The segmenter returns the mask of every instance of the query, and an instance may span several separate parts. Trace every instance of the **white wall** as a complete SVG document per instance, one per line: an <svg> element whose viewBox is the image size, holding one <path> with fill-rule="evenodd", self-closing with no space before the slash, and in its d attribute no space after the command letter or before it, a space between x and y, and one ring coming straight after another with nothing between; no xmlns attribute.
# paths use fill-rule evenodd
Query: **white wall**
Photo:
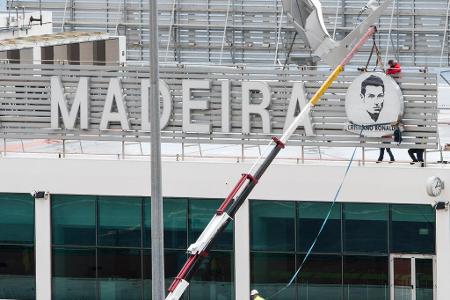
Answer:
<svg viewBox="0 0 450 300"><path fill-rule="evenodd" d="M73 159L21 158L2 158L0 161L1 179L0 192L29 192L37 189L46 190L58 194L130 195L141 196L150 195L150 161ZM439 176L450 185L450 168L420 168L413 166L400 167L392 165L386 166L375 165L363 167L355 166L351 168L338 200L350 202L376 202L429 204L433 201L426 193L425 182L431 176ZM326 201L331 200L344 174L345 166L321 165L274 164L268 170L249 198L265 200L291 200ZM200 197L211 197L220 198L225 197L243 173L248 171L250 164L237 163L186 162L164 161L163 166L163 192L165 196ZM450 199L450 187L441 194L444 199Z"/></svg>
<svg viewBox="0 0 450 300"><path fill-rule="evenodd" d="M0 158L0 164L0 192L23 193L40 190L56 194L126 195L135 196L150 196L150 161L69 159L25 158ZM355 166L351 168L342 190L340 201L349 202L371 202L431 204L432 200L426 193L425 182L431 176L439 176L450 186L450 168L427 168L372 165L364 167ZM265 200L284 200L331 201L345 171L346 166L327 165L317 166L312 165L274 164L260 181L250 198ZM245 173L249 168L249 164L237 163L188 162L167 162L163 163L163 192L164 196L183 197L222 198L226 196L239 178L241 173ZM236 299L248 299L250 279L249 246L249 214L247 201L242 210L236 215L235 224L243 228L235 231L235 259ZM447 282L450 277L450 219L448 211L441 211L436 214L436 237L438 300L448 300L448 286ZM51 278L50 264L47 257L42 264L36 265L36 273L47 278L38 278L37 282L43 287L48 286ZM39 205L40 212L36 216L36 224L42 224L46 231L50 231L50 205ZM50 232L37 232L37 238L41 237L45 242L36 243L36 252L48 256ZM441 200L449 201L449 188L443 192ZM36 299L40 300L48 299L46 295Z"/></svg>

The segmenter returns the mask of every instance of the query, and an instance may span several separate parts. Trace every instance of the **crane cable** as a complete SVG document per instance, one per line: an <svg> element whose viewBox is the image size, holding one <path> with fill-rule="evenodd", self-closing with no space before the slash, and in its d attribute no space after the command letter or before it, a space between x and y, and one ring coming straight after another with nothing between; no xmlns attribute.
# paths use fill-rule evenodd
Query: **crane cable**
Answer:
<svg viewBox="0 0 450 300"><path fill-rule="evenodd" d="M355 147L342 179L340 184L333 198L332 203L322 224L317 234L308 250L299 267L291 278L287 285L286 285L266 299L268 300L280 294L291 286L294 282L303 268L305 264L316 244L328 221L337 201L338 196L339 196L344 183L347 176L349 172L357 150L357 147ZM361 130L360 135L361 137L363 130Z"/></svg>
<svg viewBox="0 0 450 300"><path fill-rule="evenodd" d="M345 1L343 0L336 0L336 7L334 23L333 34L333 40L335 40L336 36L337 26L337 22L339 14L338 15L339 11L339 2ZM345 26L345 24L342 25ZM342 13L344 13L343 11Z"/></svg>
<svg viewBox="0 0 450 300"><path fill-rule="evenodd" d="M386 39L386 47L385 60L383 61L387 61L388 60L389 48L389 43L391 39L392 28L393 22L393 18L394 14L395 6L397 0L394 0L393 4L392 2L392 9L390 19L390 23L389 28L388 35Z"/></svg>
<svg viewBox="0 0 450 300"><path fill-rule="evenodd" d="M384 73L384 67L382 59L380 50L376 42L376 39L374 34L373 39L373 45L367 62L365 68L364 66L364 71L368 71L369 64L370 64L372 57L375 51L377 57L376 60L376 64L373 70L371 71L375 71L377 67L381 67L380 68Z"/></svg>

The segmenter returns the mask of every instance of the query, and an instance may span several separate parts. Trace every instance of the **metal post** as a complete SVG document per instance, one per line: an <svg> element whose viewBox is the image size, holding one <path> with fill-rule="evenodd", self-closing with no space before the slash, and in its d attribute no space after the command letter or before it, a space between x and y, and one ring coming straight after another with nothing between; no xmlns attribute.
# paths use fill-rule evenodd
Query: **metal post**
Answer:
<svg viewBox="0 0 450 300"><path fill-rule="evenodd" d="M152 262L152 299L157 300L165 300L164 283L164 255L163 232L163 209L161 175L161 147L160 124L160 108L159 85L158 50L159 43L158 39L157 4L157 0L149 0L149 19L150 41L149 45L150 55L150 89L149 96L151 112L150 111L151 121L151 228Z"/></svg>
<svg viewBox="0 0 450 300"><path fill-rule="evenodd" d="M301 148L301 159L303 165L305 161L305 152L304 145L302 145Z"/></svg>
<svg viewBox="0 0 450 300"><path fill-rule="evenodd" d="M362 149L362 163L364 167L365 164L365 147L360 148Z"/></svg>

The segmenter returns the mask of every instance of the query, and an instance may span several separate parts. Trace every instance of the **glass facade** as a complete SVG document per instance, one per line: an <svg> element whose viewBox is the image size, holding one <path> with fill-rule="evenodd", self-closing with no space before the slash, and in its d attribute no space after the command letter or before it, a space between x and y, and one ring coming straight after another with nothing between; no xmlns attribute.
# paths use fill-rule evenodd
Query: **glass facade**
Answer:
<svg viewBox="0 0 450 300"><path fill-rule="evenodd" d="M363 253L387 253L388 245L388 225L389 209L388 205L382 204L356 204L345 204L343 208L344 242L344 252Z"/></svg>
<svg viewBox="0 0 450 300"><path fill-rule="evenodd" d="M273 299L332 300L337 299L378 300L389 299L389 254L397 253L435 254L435 213L431 205L399 205L377 204L336 203L331 212L329 219L295 282L291 287L274 297L270 297L287 284L307 253L331 207L331 203L313 202L262 201L254 200L250 202L251 256L251 287L259 290L263 297ZM432 267L431 260L417 261L417 292L421 295L421 299L427 299L432 293Z"/></svg>
<svg viewBox="0 0 450 300"><path fill-rule="evenodd" d="M35 299L35 263L34 240L34 200L30 194L0 194L0 294L0 299Z"/></svg>
<svg viewBox="0 0 450 300"><path fill-rule="evenodd" d="M113 197L52 195L52 287L53 299L151 299L151 288L150 199L142 197ZM435 210L429 205L372 204L337 203L332 210L328 221L294 284L272 299L342 300L359 299L368 300L389 299L389 254L435 254ZM264 297L269 297L285 286L301 263L330 209L331 204L319 202L263 201L250 201L250 243L251 287L259 290ZM0 298L35 299L34 207L34 199L28 194L0 194ZM187 259L186 248L196 239L207 224L221 202L216 199L166 198L164 203L165 261L167 287ZM192 278L190 288L182 299L234 299L234 229L231 223ZM429 258L415 258L416 298L425 300L433 298L433 261ZM399 291L403 285L409 287L408 282L395 278ZM404 259L406 265L410 264L410 259Z"/></svg>
<svg viewBox="0 0 450 300"><path fill-rule="evenodd" d="M150 199L141 197L109 197L52 195L53 273L53 299L151 299L151 286ZM220 201L215 199L164 198L165 261L166 285L168 286L183 265L187 257L185 253L189 243L195 240L213 215ZM183 299L234 299L233 227L230 223L219 243L209 254L193 279L188 292Z"/></svg>
<svg viewBox="0 0 450 300"><path fill-rule="evenodd" d="M435 211L430 206L420 205L392 205L391 208L392 221L391 230L391 251L399 253L435 253Z"/></svg>

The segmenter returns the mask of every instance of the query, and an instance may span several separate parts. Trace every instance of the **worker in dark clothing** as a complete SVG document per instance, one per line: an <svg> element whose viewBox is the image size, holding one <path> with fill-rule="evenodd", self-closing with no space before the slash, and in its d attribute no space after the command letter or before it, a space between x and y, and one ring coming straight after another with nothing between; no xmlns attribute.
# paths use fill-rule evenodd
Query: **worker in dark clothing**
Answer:
<svg viewBox="0 0 450 300"><path fill-rule="evenodd" d="M394 162L395 160L395 159L392 153L390 148L380 148L379 156L377 162L377 163L383 161L385 149L388 154L390 158L390 163Z"/></svg>
<svg viewBox="0 0 450 300"><path fill-rule="evenodd" d="M393 60L389 60L388 64L389 66L387 70L386 71L386 75L389 75L396 80L400 78L401 71L401 67L399 63ZM380 148L379 156L377 162L377 163L383 161L384 155L385 149L389 155L390 159L390 163L394 162L396 160L395 159L390 148ZM383 143L388 143L386 142L385 142Z"/></svg>
<svg viewBox="0 0 450 300"><path fill-rule="evenodd" d="M409 154L413 162L413 163L418 162L424 162L423 155L424 157L424 149L419 149L413 148L408 150L408 154Z"/></svg>
<svg viewBox="0 0 450 300"><path fill-rule="evenodd" d="M424 149L421 149L413 148L408 150L408 153L412 160L411 164L413 164L417 162L420 162L422 167L424 166Z"/></svg>

